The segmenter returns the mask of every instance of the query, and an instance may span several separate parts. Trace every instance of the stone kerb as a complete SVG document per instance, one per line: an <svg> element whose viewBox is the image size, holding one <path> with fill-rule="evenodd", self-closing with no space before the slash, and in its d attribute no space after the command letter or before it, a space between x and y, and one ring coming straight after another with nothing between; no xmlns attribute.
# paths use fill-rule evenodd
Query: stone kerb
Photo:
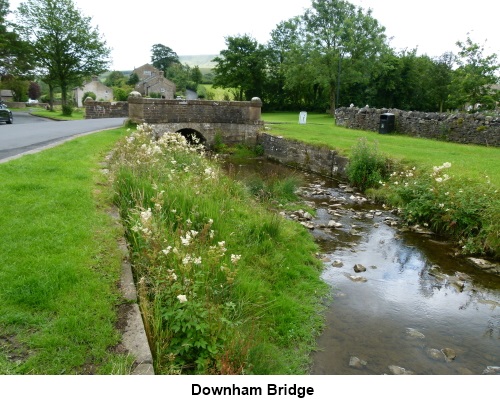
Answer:
<svg viewBox="0 0 500 405"><path fill-rule="evenodd" d="M462 143L495 146L500 146L500 117L487 116L479 113L474 114L458 113L432 113L405 111L394 109L358 108L351 107L343 107L336 110L336 124L350 128L374 131L378 131L380 122L380 115L387 112L395 114L396 126L395 132L413 136Z"/></svg>

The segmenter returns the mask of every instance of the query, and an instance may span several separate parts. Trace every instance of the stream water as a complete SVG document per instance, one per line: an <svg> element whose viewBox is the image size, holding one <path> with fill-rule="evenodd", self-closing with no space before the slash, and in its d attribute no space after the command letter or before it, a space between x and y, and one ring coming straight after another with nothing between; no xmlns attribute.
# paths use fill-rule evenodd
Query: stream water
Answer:
<svg viewBox="0 0 500 405"><path fill-rule="evenodd" d="M234 177L276 174L280 176L299 175L302 180L301 196L316 208L316 215L307 224L320 247L325 265L322 277L331 287L333 299L326 312L326 328L318 340L319 351L313 353L311 375L352 375L408 374L431 375L477 374L500 374L500 275L479 270L462 257L455 257L452 246L429 233L409 231L400 226L396 215L370 202L338 181L300 172L263 160L252 160L231 166Z"/></svg>

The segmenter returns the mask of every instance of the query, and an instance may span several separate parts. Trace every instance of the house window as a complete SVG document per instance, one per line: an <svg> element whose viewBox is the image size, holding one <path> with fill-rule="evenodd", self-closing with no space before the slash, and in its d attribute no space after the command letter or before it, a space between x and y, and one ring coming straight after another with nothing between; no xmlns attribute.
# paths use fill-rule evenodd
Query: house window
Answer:
<svg viewBox="0 0 500 405"><path fill-rule="evenodd" d="M151 71L147 70L145 70L143 74L145 75L143 76L151 76Z"/></svg>

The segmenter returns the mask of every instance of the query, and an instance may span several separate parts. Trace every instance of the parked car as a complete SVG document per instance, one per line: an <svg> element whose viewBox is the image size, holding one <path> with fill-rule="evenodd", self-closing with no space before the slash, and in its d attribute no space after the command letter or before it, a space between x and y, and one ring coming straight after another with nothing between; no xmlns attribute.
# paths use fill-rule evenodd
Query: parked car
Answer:
<svg viewBox="0 0 500 405"><path fill-rule="evenodd" d="M0 103L0 122L5 122L8 124L12 124L13 122L13 116L12 112L8 109L6 105L2 103Z"/></svg>

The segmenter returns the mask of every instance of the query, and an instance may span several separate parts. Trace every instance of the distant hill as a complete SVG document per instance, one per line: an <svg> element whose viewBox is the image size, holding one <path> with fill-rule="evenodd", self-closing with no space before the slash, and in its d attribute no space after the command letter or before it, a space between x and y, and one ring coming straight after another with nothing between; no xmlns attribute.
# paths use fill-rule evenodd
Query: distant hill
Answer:
<svg viewBox="0 0 500 405"><path fill-rule="evenodd" d="M197 66L201 69L211 69L215 67L216 63L211 61L219 55L179 55L179 59L181 63L186 64L191 67Z"/></svg>

